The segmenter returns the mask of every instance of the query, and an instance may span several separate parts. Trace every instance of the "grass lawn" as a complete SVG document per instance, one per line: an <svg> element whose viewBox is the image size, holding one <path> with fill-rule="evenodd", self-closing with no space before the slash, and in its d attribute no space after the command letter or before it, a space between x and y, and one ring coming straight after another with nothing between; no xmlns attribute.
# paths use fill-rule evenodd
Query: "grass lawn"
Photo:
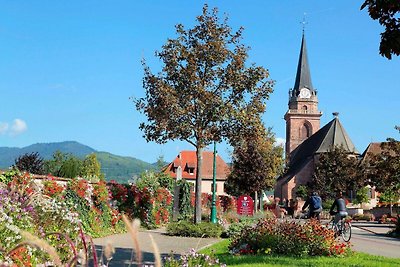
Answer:
<svg viewBox="0 0 400 267"><path fill-rule="evenodd" d="M227 264L227 266L253 267L258 266L307 266L309 267L314 266L327 266L354 267L395 266L400 266L400 259L395 259L379 256L375 256L363 253L354 253L354 255L346 257L311 257L299 258L284 256L253 255L241 256L233 256L228 253L229 240L224 240L200 251L202 253L211 255L212 254L219 258L220 262Z"/></svg>

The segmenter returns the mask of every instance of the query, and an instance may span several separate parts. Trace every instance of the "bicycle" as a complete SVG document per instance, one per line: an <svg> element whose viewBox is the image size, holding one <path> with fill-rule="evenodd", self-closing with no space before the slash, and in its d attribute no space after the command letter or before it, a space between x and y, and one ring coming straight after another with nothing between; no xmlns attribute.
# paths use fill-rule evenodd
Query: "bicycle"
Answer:
<svg viewBox="0 0 400 267"><path fill-rule="evenodd" d="M351 225L350 221L346 220L345 216L341 218L335 226L334 221L335 217L332 217L332 219L328 224L328 228L333 230L335 233L335 237L339 237L340 236L342 237L343 241L348 242L350 241L352 233Z"/></svg>

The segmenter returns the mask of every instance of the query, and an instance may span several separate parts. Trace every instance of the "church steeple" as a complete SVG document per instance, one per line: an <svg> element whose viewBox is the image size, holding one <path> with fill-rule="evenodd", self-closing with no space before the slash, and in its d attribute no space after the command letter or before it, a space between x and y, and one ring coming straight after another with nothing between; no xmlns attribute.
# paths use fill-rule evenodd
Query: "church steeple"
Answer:
<svg viewBox="0 0 400 267"><path fill-rule="evenodd" d="M309 66L307 53L305 36L304 35L304 31L303 31L301 47L298 64L297 71L294 88L293 88L295 92L299 92L301 88L307 88L313 91L314 91L312 84L310 70Z"/></svg>
<svg viewBox="0 0 400 267"><path fill-rule="evenodd" d="M292 151L305 140L319 130L320 126L320 118L322 114L318 109L318 102L317 91L312 85L307 53L305 37L303 32L301 46L298 64L294 88L289 91L289 97L288 110L285 115L286 125L286 154L287 160Z"/></svg>

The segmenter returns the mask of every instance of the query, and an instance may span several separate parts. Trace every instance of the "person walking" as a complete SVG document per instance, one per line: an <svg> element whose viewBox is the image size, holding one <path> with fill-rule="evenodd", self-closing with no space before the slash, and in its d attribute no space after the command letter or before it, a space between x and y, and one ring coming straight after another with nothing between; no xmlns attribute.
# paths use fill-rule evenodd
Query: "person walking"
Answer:
<svg viewBox="0 0 400 267"><path fill-rule="evenodd" d="M309 206L309 217L312 218L317 218L319 221L320 219L320 214L322 210L322 200L320 196L319 196L317 192L313 192L308 198L304 204L302 208L303 213Z"/></svg>
<svg viewBox="0 0 400 267"><path fill-rule="evenodd" d="M348 214L346 206L346 203L343 197L342 192L338 192L334 201L330 209L330 214L335 216L334 220L334 224L337 224L341 219L346 217ZM336 212L335 210L336 208Z"/></svg>

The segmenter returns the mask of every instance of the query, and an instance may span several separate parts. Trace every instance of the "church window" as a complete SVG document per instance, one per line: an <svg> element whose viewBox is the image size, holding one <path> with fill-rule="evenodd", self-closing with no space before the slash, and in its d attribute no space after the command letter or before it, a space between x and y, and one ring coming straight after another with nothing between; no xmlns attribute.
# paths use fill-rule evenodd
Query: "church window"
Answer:
<svg viewBox="0 0 400 267"><path fill-rule="evenodd" d="M308 108L305 104L302 108L303 111L306 112L307 112Z"/></svg>
<svg viewBox="0 0 400 267"><path fill-rule="evenodd" d="M301 128L301 138L308 138L310 135L310 127L305 123L304 123Z"/></svg>

